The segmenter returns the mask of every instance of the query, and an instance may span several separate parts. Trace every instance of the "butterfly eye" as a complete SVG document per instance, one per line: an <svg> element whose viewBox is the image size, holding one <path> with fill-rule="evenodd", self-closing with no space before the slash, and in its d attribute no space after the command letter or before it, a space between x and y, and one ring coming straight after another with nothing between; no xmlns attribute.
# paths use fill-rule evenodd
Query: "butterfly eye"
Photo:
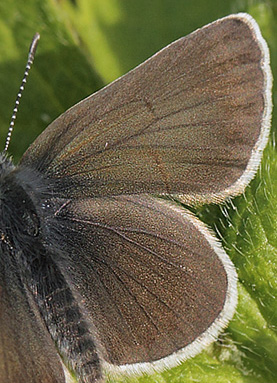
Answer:
<svg viewBox="0 0 277 383"><path fill-rule="evenodd" d="M39 219L37 215L33 212L31 210L27 210L26 212L25 210L22 219L23 223L25 226L25 231L29 236L36 237L39 233Z"/></svg>

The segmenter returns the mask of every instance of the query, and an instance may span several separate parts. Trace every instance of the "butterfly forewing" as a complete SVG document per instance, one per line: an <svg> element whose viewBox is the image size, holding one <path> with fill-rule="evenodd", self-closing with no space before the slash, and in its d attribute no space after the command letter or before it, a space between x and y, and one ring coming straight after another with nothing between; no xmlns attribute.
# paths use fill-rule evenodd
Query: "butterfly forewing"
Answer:
<svg viewBox="0 0 277 383"><path fill-rule="evenodd" d="M221 200L230 194L235 194L242 190L257 168L261 150L265 144L268 131L270 108L268 96L271 87L267 48L253 19L244 15L222 19L175 42L129 73L105 88L73 107L52 123L27 151L22 160L22 164L34 166L44 173L61 181L61 192L65 197L104 196L145 192L183 194L187 200Z"/></svg>

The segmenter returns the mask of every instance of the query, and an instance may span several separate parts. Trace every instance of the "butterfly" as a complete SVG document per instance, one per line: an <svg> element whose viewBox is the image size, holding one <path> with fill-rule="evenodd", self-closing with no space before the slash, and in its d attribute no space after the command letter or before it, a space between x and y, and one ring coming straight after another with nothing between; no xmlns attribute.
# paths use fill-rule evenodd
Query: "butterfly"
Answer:
<svg viewBox="0 0 277 383"><path fill-rule="evenodd" d="M241 193L256 173L269 133L271 113L271 89L272 83L268 49L256 22L248 14L237 14L220 19L169 45L151 58L113 83L74 106L51 123L26 151L16 167L4 151L0 158L0 232L1 240L0 275L0 383L64 383L69 372L81 383L104 382L104 371L133 373L159 371L173 366L198 353L214 340L233 316L237 302L236 271L231 261L211 231L190 212L179 204L159 197L167 195L186 204L220 202L231 196Z"/></svg>

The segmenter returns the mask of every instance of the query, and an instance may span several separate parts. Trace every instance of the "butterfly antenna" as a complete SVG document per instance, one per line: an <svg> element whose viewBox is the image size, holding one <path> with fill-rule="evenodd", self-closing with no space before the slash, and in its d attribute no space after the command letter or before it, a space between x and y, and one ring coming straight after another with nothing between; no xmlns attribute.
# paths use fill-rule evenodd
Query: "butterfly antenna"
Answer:
<svg viewBox="0 0 277 383"><path fill-rule="evenodd" d="M8 132L5 145L4 152L7 152L9 145L14 126L15 121L21 97L25 86L30 69L33 63L36 50L40 37L39 33L36 33L33 38L29 49L27 64L26 65L24 74L15 103L15 107L14 107Z"/></svg>

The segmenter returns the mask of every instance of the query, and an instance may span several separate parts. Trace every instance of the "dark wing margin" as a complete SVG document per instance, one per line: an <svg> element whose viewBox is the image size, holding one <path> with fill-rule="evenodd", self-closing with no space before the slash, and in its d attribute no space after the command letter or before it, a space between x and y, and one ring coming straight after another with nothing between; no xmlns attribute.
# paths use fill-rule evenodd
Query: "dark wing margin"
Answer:
<svg viewBox="0 0 277 383"><path fill-rule="evenodd" d="M109 370L144 371L157 370L175 365L179 362L196 354L215 339L218 334L227 324L234 312L237 300L236 283L236 272L229 258L214 237L198 219L177 205L145 195L92 198L70 202L64 205L48 223L54 230L49 241L57 240L50 246L61 249L67 261L66 266L62 262L60 267L82 298L87 315L86 320L91 323L96 330L96 339L99 345L99 352Z"/></svg>
<svg viewBox="0 0 277 383"><path fill-rule="evenodd" d="M38 138L23 156L22 165L34 167L43 173L60 181L60 191L64 197L104 196L124 194L153 193L182 195L187 203L194 200L207 202L223 200L227 196L240 193L255 174L268 137L271 114L271 89L272 83L268 48L255 21L248 14L237 14L221 19L173 43L127 74L100 91L77 104L54 121Z"/></svg>
<svg viewBox="0 0 277 383"><path fill-rule="evenodd" d="M53 342L37 310L31 296L26 290L20 279L16 265L11 261L12 255L7 253L5 257L1 251L0 258L0 361L0 383L65 383L65 377L61 361Z"/></svg>

